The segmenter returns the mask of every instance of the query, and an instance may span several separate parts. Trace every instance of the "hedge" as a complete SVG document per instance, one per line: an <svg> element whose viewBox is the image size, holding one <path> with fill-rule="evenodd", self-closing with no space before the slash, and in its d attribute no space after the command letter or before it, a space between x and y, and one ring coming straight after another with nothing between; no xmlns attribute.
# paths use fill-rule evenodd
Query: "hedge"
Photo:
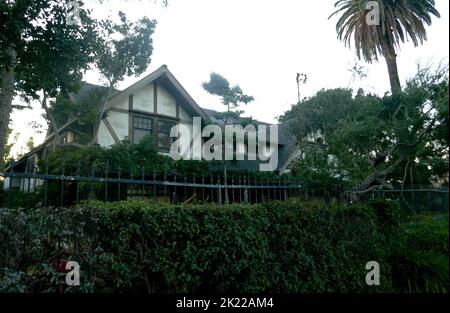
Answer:
<svg viewBox="0 0 450 313"><path fill-rule="evenodd" d="M123 201L113 203L89 202L67 209L36 209L28 211L0 208L0 292L160 292L164 293L185 292L366 292L382 292L399 291L392 279L386 233L380 229L380 216L372 207L361 205L346 206L314 203L274 202L255 205L204 205L188 206L156 205L152 203ZM78 261L81 269L81 286L65 286L64 261ZM365 279L367 272L364 265L373 260L379 262L381 269L381 286L366 286Z"/></svg>

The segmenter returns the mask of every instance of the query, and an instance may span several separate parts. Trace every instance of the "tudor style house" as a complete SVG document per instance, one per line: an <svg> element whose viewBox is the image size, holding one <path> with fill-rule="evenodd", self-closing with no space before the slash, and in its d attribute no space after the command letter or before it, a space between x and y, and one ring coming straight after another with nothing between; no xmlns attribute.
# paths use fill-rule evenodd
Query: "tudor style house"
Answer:
<svg viewBox="0 0 450 313"><path fill-rule="evenodd" d="M169 70L165 64L152 73L122 91L114 91L108 102L106 111L101 122L97 125L85 125L76 118L72 118L59 128L59 145L69 144L74 145L81 142L83 138L92 138L95 129L98 128L97 144L106 147L127 139L134 143L138 143L144 136L151 134L155 144L161 153L168 153L174 139L170 135L171 128L178 123L184 124L192 130L193 117L200 117L202 125L211 124L224 125L223 114L212 110L201 108ZM36 171L38 160L44 158L56 148L55 133L48 132L43 143L23 156L8 169L17 172ZM281 173L288 171L288 165L299 153L295 138L288 133L287 125L278 124L278 166L274 172ZM85 83L76 94L70 95L72 101L76 104L86 98L92 91L103 87ZM8 177L4 183L5 190L14 187L25 190L25 179L15 178L11 181ZM238 162L240 167L247 170L258 170L260 161L246 159ZM181 143L180 150L186 150L191 143ZM35 188L40 182L32 180L31 189ZM267 135L267 147L271 144ZM238 149L246 150L246 147L238 147ZM270 128L269 124L257 122L260 124L264 124Z"/></svg>

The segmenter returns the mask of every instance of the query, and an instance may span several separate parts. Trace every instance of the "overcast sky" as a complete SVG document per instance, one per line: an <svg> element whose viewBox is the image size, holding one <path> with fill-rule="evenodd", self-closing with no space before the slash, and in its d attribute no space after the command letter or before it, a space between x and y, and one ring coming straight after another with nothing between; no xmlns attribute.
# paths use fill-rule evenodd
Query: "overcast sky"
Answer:
<svg viewBox="0 0 450 313"><path fill-rule="evenodd" d="M333 0L170 0L167 9L154 0L85 0L98 17L106 17L122 9L132 21L143 16L156 19L158 23L153 37L154 51L151 64L147 72L139 77L129 77L118 85L119 89L124 89L164 63L201 107L219 110L225 109L218 98L209 95L201 88L201 83L208 80L210 72L215 71L227 78L233 84L239 84L246 93L255 97L255 101L242 107L246 115L265 122L276 123L276 117L288 110L297 99L296 72L306 73L308 77L307 85L301 85L301 96L311 96L323 88L347 87L352 75L348 70L357 60L354 52L337 39L335 29L336 17L328 21L328 17L333 11ZM436 64L442 61L448 62L449 50L449 0L436 0L436 6L441 14L441 19L433 18L433 24L427 28L428 40L423 46L415 47L410 43L404 44L398 54L398 64L401 83L415 74L417 61L423 64ZM352 84L353 88L361 88L381 95L390 89L385 61L381 59L378 63L364 64L369 74L363 81L357 81ZM39 109L14 112L12 116L14 132L20 132L19 144L15 148L13 153L26 152L26 148L21 148L31 134L37 145L43 141L44 134L34 134L28 124L42 113ZM91 83L100 83L98 74L93 71L86 74L85 80ZM45 124L44 119L39 119L40 123Z"/></svg>

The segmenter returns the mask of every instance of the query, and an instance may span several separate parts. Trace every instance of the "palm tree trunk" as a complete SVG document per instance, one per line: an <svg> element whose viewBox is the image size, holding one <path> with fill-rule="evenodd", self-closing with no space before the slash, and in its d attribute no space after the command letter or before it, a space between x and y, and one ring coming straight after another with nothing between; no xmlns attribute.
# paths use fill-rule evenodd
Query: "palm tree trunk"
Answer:
<svg viewBox="0 0 450 313"><path fill-rule="evenodd" d="M384 55L386 62L388 70L389 77L392 95L393 94L401 91L401 86L398 72L397 61L396 62L397 56L394 47L389 43L387 48L387 52Z"/></svg>

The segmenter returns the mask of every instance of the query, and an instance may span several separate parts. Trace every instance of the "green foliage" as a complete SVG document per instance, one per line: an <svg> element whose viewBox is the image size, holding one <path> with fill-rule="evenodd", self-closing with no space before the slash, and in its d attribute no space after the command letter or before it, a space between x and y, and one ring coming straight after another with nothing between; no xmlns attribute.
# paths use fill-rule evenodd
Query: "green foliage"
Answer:
<svg viewBox="0 0 450 313"><path fill-rule="evenodd" d="M405 217L405 212L400 206L399 202L391 200L373 200L368 202L368 205L373 208L377 215L378 219L378 223L384 227L397 227Z"/></svg>
<svg viewBox="0 0 450 313"><path fill-rule="evenodd" d="M78 122L82 125L87 124L91 125L95 124L100 113L100 109L102 102L106 96L106 90L98 88L93 90L79 101L80 102L75 103L66 95L59 95L50 103L50 111L53 115L58 126L59 127L74 118L78 118Z"/></svg>
<svg viewBox="0 0 450 313"><path fill-rule="evenodd" d="M213 72L210 75L210 81L202 83L203 88L209 93L220 97L223 104L232 108L236 108L240 103L247 104L255 99L251 96L245 95L239 85L237 85L230 87L229 81L219 74Z"/></svg>
<svg viewBox="0 0 450 313"><path fill-rule="evenodd" d="M406 247L394 254L391 258L393 277L396 283L396 287L409 293L420 293L424 292L431 293L447 293L449 280L448 256L446 257L433 251L417 250Z"/></svg>
<svg viewBox="0 0 450 313"><path fill-rule="evenodd" d="M355 186L363 190L371 190L375 188L389 188L393 185L412 184L428 185L434 182L447 183L448 163L448 66L442 66L432 73L430 69L419 69L418 74L409 81L403 92L390 96L378 97L359 90L354 97L349 89L322 90L312 97L296 105L282 117L281 121L289 124L293 134L297 136L302 152L292 167L293 174L312 182L322 182L325 186L334 180L340 180L343 185ZM311 136L321 134L324 140L324 144L311 143Z"/></svg>
<svg viewBox="0 0 450 313"><path fill-rule="evenodd" d="M83 26L66 24L66 18L68 14L65 0L37 1L25 0L27 1L2 1L0 8L2 34L8 34L0 39L0 71L12 65L8 50L12 47L15 51L16 63L14 69L17 83L16 90L24 92L26 96L37 97L36 92L44 88L52 97L58 88L63 91L69 91L73 83L79 81L87 63L89 63L92 50L91 51L92 20L83 5L80 3L80 18Z"/></svg>
<svg viewBox="0 0 450 313"><path fill-rule="evenodd" d="M156 20L149 20L146 16L135 23L128 20L126 16L123 12L119 12L120 23L114 23L110 20L100 21L97 26L97 40L95 48L95 61L100 72L108 81L110 86L114 86L118 82L122 80L125 76L138 75L144 72L148 67L153 50L152 41L151 37L154 31L156 24Z"/></svg>
<svg viewBox="0 0 450 313"><path fill-rule="evenodd" d="M11 148L13 147L14 143L13 141L11 144L6 143L6 144L3 151L3 155L1 156L0 165L0 169L3 170L3 167L7 162L11 156L10 157ZM9 126L7 132L7 138L9 138L12 132L12 130ZM17 140L17 136L15 136L14 138L15 143Z"/></svg>
<svg viewBox="0 0 450 313"><path fill-rule="evenodd" d="M185 173L191 175L195 174L198 177L210 175L208 162L203 161L183 160L175 161L168 156L159 154L155 146L152 141L152 136L148 135L141 140L138 144L134 144L127 140L122 141L120 144L115 144L107 148L96 146L92 146L80 148L74 147L64 147L59 149L53 153L45 160L40 160L40 169L45 170L47 166L50 174L61 174L63 170L67 174L76 175L79 168L79 174L83 176L88 176L93 175L99 177L104 177L106 171L116 175L120 172L123 177L128 176L141 177L143 171L148 175L156 174L161 178L165 173L182 175Z"/></svg>
<svg viewBox="0 0 450 313"><path fill-rule="evenodd" d="M395 1L388 0L376 1L376 7L368 0L337 0L334 5L336 10L330 17L340 14L340 16L336 24L336 29L339 39L345 43L345 45L351 47L353 41L358 58L363 57L365 61L370 63L375 60L378 60L378 55L382 56L386 59L391 87L392 94L402 91L396 61L396 50L400 49L400 44L410 39L416 47L427 39L425 24L431 25L431 16L441 17L435 6L435 0L429 0ZM375 18L374 23L369 23L367 19Z"/></svg>
<svg viewBox="0 0 450 313"><path fill-rule="evenodd" d="M365 264L372 259L385 259L373 212L364 207L350 207L336 206L326 209L322 204L274 203L257 205L199 206L156 206L143 202L121 202L113 203L89 202L69 209L38 209L27 212L4 209L0 211L1 224L0 231L0 267L6 270L1 288L5 291L13 291L19 288L28 291L58 290L58 281L63 281L63 277L52 281L55 274L51 266L52 256L78 261L81 266L81 286L71 291L90 292L320 292L362 292L370 290L365 283ZM383 274L384 287L375 289L381 291L389 287L389 278ZM18 244L24 234L26 239L24 245ZM384 266L381 273L388 273Z"/></svg>
<svg viewBox="0 0 450 313"><path fill-rule="evenodd" d="M421 214L403 218L398 228L392 228L390 235L388 244L392 247L388 260L391 265L392 277L395 288L404 292L412 293L427 292L437 293L448 292L449 284L449 235L448 214L440 215Z"/></svg>
<svg viewBox="0 0 450 313"><path fill-rule="evenodd" d="M130 201L110 203L90 201L71 208L59 209L35 209L25 212L20 209L0 209L0 290L4 292L111 292L210 292L214 293L233 292L437 292L448 291L448 216L437 217L423 216L387 228L380 214L370 207L359 205L347 206L318 203L274 202L255 205L200 205L176 206ZM56 259L78 261L81 266L81 286L68 288L64 284L64 274L58 273L52 265ZM374 259L381 265L381 286L370 287L365 284L365 263Z"/></svg>
<svg viewBox="0 0 450 313"><path fill-rule="evenodd" d="M380 25L374 26L367 23L368 0L353 1L347 0L339 0L335 2L336 11L330 17L334 15L341 14L336 26L336 30L338 34L338 38L343 41L346 45L350 46L353 40L359 59L362 55L366 61L371 62L378 59L378 55L385 56L392 52L387 48L392 47L399 48L400 44L409 38L416 46L426 40L426 30L424 24L431 25L431 14L440 18L440 13L436 10L434 0L404 1L378 1L380 13Z"/></svg>

